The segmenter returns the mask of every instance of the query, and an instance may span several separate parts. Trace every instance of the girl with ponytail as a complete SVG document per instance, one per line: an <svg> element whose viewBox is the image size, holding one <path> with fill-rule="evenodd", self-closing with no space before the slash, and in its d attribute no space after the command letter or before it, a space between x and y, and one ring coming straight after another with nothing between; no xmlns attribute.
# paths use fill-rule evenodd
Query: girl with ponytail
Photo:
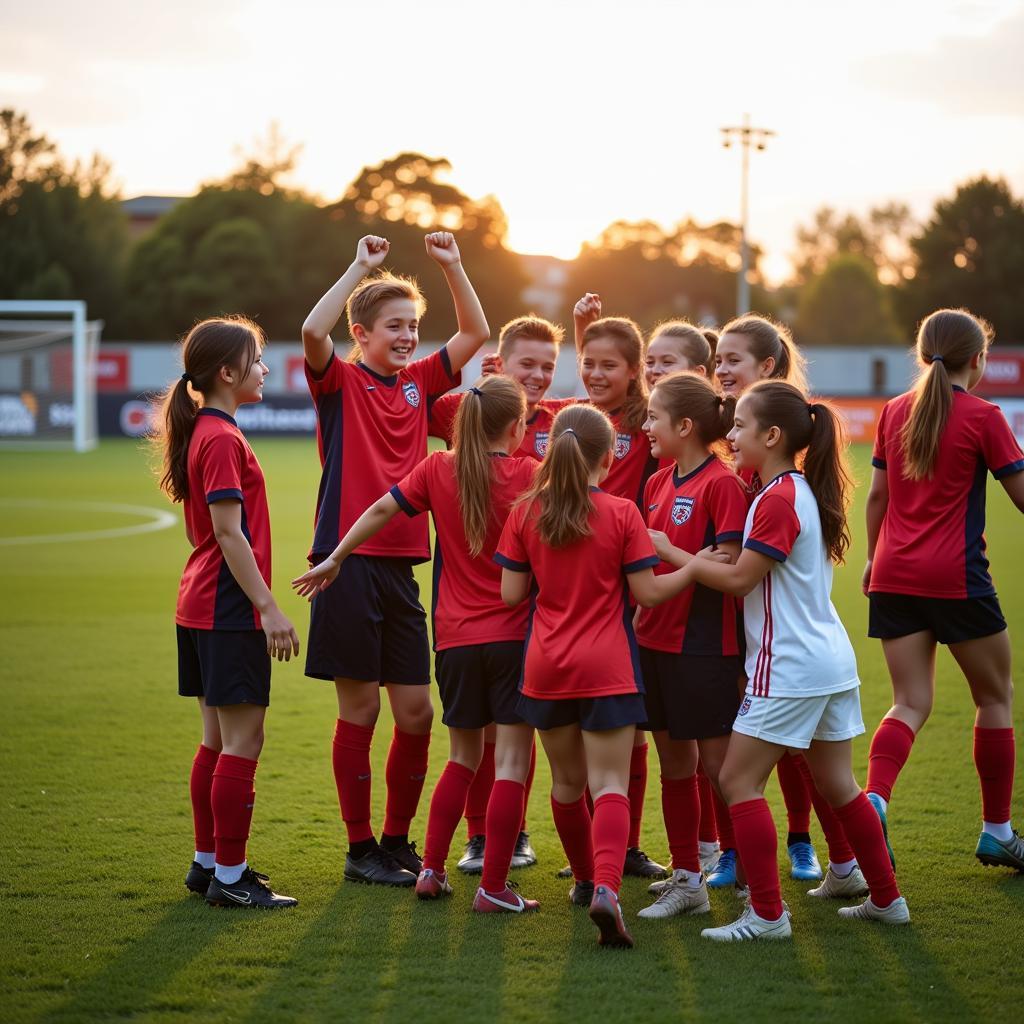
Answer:
<svg viewBox="0 0 1024 1024"><path fill-rule="evenodd" d="M945 309L934 312L921 323L917 337L918 379L913 390L888 402L881 413L874 449L872 482L867 504L868 559L863 584L870 602L869 635L880 639L893 683L894 702L872 738L867 792L887 830L887 811L894 784L933 706L936 644L947 644L968 683L975 705L974 759L981 786L982 830L975 852L980 863L1024 870L1024 843L1010 825L1015 755L1010 641L984 552L986 472L998 479L1018 509L1024 510L1024 455L999 407L970 394L982 377L993 332L988 324L964 310Z"/></svg>
<svg viewBox="0 0 1024 1024"><path fill-rule="evenodd" d="M271 892L265 877L249 868L245 857L254 800L253 781L263 743L265 717L270 695L271 657L286 660L300 651L297 634L270 594L271 538L265 483L259 463L233 417L241 404L260 402L267 368L261 359L264 337L257 325L239 316L206 320L194 326L183 341L184 373L162 395L160 427L154 439L162 458L161 487L173 501L183 502L186 534L192 548L179 587L176 617L180 695L198 698L204 736L193 761L190 784L195 834L195 855L184 882L189 891L203 894L210 905L280 908L294 906L298 900Z"/></svg>
<svg viewBox="0 0 1024 1024"><path fill-rule="evenodd" d="M645 384L651 390L659 379L670 373L688 370L711 379L715 366L715 356L719 335L714 329L697 327L685 320L671 320L658 325L648 339L645 349Z"/></svg>
<svg viewBox="0 0 1024 1024"><path fill-rule="evenodd" d="M603 945L630 946L634 943L623 921L618 899L630 830L629 774L635 727L646 718L626 585L639 604L652 607L682 590L681 572L654 576L658 559L636 504L600 489L615 459L613 426L605 414L590 405L575 405L561 411L554 421L550 446L535 480L508 518L494 557L503 568L501 594L510 607L521 607L536 584L517 711L539 730L552 769L552 813L575 879L570 898L574 904L588 905ZM588 785L595 802L592 818L584 792Z"/></svg>
<svg viewBox="0 0 1024 1024"><path fill-rule="evenodd" d="M484 752L485 728L496 722L495 780L487 806L483 876L473 904L475 910L519 912L538 908L536 901L523 899L507 882L508 869L520 834L533 746L533 729L517 714L516 699L527 626L527 608L509 609L501 599L501 570L493 559L497 541L512 505L531 483L538 464L534 459L510 457L521 445L525 431L526 397L520 384L503 375L480 378L460 402L454 425L454 449L432 454L363 513L325 560L292 582L297 591L310 599L333 584L346 557L385 527L400 511L411 517L430 510L436 531L432 617L436 676L450 738L450 756L431 799L422 867L414 886L420 899L435 899L453 893L445 864L453 836L465 809L467 795Z"/></svg>
<svg viewBox="0 0 1024 1024"><path fill-rule="evenodd" d="M856 661L851 643L830 599L833 564L842 560L849 546L846 512L851 484L845 461L846 442L839 417L826 403L809 402L800 390L784 382L765 381L752 386L738 402L730 438L738 463L768 481L752 504L744 526L743 549L735 564L717 564L695 557L681 571L690 581L743 598L747 684L719 781L727 802L750 893L750 904L736 922L701 933L714 941L790 938L790 913L781 900L776 853L776 829L763 792L768 777L786 748L803 749L817 788L834 810L853 852L846 877L863 875L871 896L861 905L839 909L840 917L905 924L910 915L897 887L879 820L852 773L851 739L863 732ZM803 472L796 468L802 454Z"/></svg>

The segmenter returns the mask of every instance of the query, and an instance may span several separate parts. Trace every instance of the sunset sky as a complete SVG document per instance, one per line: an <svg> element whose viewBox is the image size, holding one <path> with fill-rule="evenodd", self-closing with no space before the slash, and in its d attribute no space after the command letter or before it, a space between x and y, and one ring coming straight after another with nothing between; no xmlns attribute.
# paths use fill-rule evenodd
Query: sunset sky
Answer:
<svg viewBox="0 0 1024 1024"><path fill-rule="evenodd" d="M750 116L779 135L752 163L751 233L767 250L766 270L775 280L785 275L795 227L822 204L858 211L891 199L906 201L919 216L958 182L982 172L1005 176L1019 194L1024 182L1024 4L1004 1L864 0L857 4L785 3L520 0L514 4L380 0L373 4L182 0L175 3L52 0L40 6L0 0L0 105L21 109L70 156L99 151L112 161L124 194L184 194L233 168L237 146L249 147L276 120L286 140L304 145L294 182L333 200L362 167L408 149L451 159L451 180L472 195L496 194L509 216L512 248L570 257L614 218L650 218L669 224L690 214L702 222L739 215L739 156L720 146L718 127Z"/></svg>

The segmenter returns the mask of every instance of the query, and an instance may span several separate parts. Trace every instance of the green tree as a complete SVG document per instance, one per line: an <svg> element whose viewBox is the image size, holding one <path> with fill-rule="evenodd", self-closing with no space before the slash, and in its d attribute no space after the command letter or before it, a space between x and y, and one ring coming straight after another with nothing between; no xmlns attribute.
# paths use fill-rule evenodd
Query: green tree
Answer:
<svg viewBox="0 0 1024 1024"><path fill-rule="evenodd" d="M864 345L890 343L899 341L899 332L892 313L888 290L878 279L875 265L862 256L847 253L835 256L822 272L801 290L798 311L794 329L797 338L801 343L816 345Z"/></svg>

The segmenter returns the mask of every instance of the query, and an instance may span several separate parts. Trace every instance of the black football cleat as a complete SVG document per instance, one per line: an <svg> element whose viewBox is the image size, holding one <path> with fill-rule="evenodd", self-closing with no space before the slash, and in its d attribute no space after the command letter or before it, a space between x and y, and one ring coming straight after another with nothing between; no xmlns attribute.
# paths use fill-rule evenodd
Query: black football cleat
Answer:
<svg viewBox="0 0 1024 1024"><path fill-rule="evenodd" d="M569 891L568 897L571 904L581 907L590 907L593 898L595 889L593 881L576 881Z"/></svg>
<svg viewBox="0 0 1024 1024"><path fill-rule="evenodd" d="M190 892L198 894L205 895L214 876L214 868L204 868L197 861L193 861L184 881L185 886Z"/></svg>
<svg viewBox="0 0 1024 1024"><path fill-rule="evenodd" d="M635 847L627 849L623 870L624 876L636 877L648 879L660 879L667 878L669 873L665 867L651 860L646 853Z"/></svg>
<svg viewBox="0 0 1024 1024"><path fill-rule="evenodd" d="M401 867L417 876L423 870L421 858L416 850L416 842L407 842L397 847L389 848L381 846L382 850L388 855Z"/></svg>
<svg viewBox="0 0 1024 1024"><path fill-rule="evenodd" d="M213 876L206 894L206 900L209 905L225 907L253 907L269 909L279 909L297 906L297 899L273 892L263 876L247 867L239 880L233 883L223 883Z"/></svg>
<svg viewBox="0 0 1024 1024"><path fill-rule="evenodd" d="M469 838L463 855L455 866L461 871L468 874L482 874L485 844L485 836L480 833Z"/></svg>
<svg viewBox="0 0 1024 1024"><path fill-rule="evenodd" d="M345 880L359 883L403 887L413 887L416 883L418 872L414 873L401 866L392 855L384 851L378 846L360 858L353 858L350 853L346 855L344 874Z"/></svg>
<svg viewBox="0 0 1024 1024"><path fill-rule="evenodd" d="M589 915L599 930L599 945L615 948L632 948L635 942L624 922L617 896L604 886L596 887L590 907Z"/></svg>
<svg viewBox="0 0 1024 1024"><path fill-rule="evenodd" d="M537 857L530 841L529 833L521 830L518 835L510 865L511 868L523 868L532 866L537 863Z"/></svg>

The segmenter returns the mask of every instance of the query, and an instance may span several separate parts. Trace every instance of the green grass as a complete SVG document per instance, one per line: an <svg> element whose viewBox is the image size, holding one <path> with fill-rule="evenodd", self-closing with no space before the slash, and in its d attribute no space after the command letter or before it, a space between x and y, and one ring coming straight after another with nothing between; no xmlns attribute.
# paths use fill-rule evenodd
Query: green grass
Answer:
<svg viewBox="0 0 1024 1024"><path fill-rule="evenodd" d="M546 801L547 769L539 764L530 815L540 866L518 874L525 891L543 902L541 914L525 918L478 918L469 911L472 883L458 876L453 900L420 906L410 893L341 884L344 845L328 755L336 708L332 686L305 679L298 663L275 668L273 704L259 777L251 859L302 904L294 913L262 914L211 910L181 886L192 848L187 773L198 735L195 705L176 697L173 608L186 545L180 528L120 539L0 547L4 722L0 728L1 982L4 1020L415 1020L631 1021L694 1020L917 1021L1018 1018L1024 987L1021 967L1024 878L980 867L973 857L980 810L971 756L973 708L947 653L940 654L937 709L899 784L889 818L914 925L902 930L839 923L834 905L810 900L787 878L782 889L794 912L793 943L719 948L699 939L699 928L733 918L738 906L730 894L715 894L709 917L648 923L634 918L646 895L638 881L626 881L623 898L639 946L631 955L598 950L586 914L571 910L554 872L563 862ZM111 441L90 455L0 454L0 537L129 526L132 517L73 508L72 501L163 506L137 445ZM318 472L315 447L309 442L259 441L256 446L270 485L278 597L305 637L306 609L284 586L304 564ZM866 603L858 592L864 533L857 509L855 551L836 578L835 601L858 650L868 733L889 704L889 686L877 643L865 639ZM1014 570L1024 559L1024 534L1006 496L993 492L989 512L990 547L1005 611L1012 627L1024 609L1024 584ZM644 844L653 857L666 858L655 763L652 759ZM428 784L413 834L422 841L430 787L443 767L447 745L438 714ZM383 812L383 760L390 723L383 713L375 746L375 822ZM856 770L863 779L869 738L855 742ZM25 498L53 500L50 509L11 504ZM781 825L780 801L774 781L769 792ZM1013 635L1019 665L1024 629ZM864 450L856 452L862 478L867 474Z"/></svg>

